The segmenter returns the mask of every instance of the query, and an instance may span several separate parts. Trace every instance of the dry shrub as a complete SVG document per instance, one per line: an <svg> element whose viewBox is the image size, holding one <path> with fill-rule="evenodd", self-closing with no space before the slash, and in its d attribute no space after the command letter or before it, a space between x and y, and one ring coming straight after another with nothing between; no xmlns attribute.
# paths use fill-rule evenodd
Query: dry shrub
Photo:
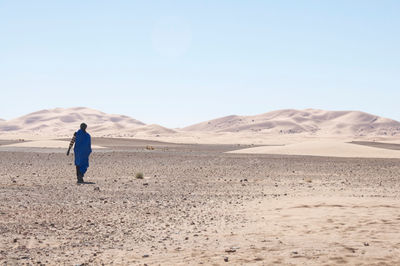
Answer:
<svg viewBox="0 0 400 266"><path fill-rule="evenodd" d="M143 173L141 172L139 172L135 174L135 178L138 179L143 179L144 177Z"/></svg>
<svg viewBox="0 0 400 266"><path fill-rule="evenodd" d="M305 179L304 177L304 181L308 183L312 183L312 179L310 177L306 177Z"/></svg>

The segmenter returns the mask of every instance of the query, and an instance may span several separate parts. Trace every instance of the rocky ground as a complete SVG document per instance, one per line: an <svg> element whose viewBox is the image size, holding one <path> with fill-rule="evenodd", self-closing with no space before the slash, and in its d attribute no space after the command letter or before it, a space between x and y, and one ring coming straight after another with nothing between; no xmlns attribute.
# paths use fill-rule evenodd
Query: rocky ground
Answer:
<svg viewBox="0 0 400 266"><path fill-rule="evenodd" d="M1 145L11 142L0 142L0 262L5 265L21 264L76 265L126 264L131 265L178 265L198 264L211 265L236 264L275 265L305 264L328 265L337 264L392 265L400 263L400 159L347 159L323 157L229 154L223 152L238 149L237 145L186 145L146 141L113 139L94 139L92 143L107 148L93 152L85 180L87 184L77 185L72 156L67 157L62 149L1 149ZM135 178L136 172L144 172L144 179Z"/></svg>

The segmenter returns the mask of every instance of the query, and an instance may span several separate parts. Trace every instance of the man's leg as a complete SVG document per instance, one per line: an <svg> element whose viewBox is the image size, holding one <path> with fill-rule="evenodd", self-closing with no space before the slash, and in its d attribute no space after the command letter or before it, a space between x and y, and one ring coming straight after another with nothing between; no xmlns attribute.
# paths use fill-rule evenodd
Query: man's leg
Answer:
<svg viewBox="0 0 400 266"><path fill-rule="evenodd" d="M82 183L84 182L83 180L83 176L80 171L79 168L79 166L76 166L77 176L77 181L78 183Z"/></svg>

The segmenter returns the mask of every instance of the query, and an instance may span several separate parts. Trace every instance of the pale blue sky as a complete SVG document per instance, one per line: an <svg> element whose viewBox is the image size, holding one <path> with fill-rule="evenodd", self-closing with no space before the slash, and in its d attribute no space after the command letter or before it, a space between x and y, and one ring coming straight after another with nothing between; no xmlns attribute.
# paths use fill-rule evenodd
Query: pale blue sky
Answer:
<svg viewBox="0 0 400 266"><path fill-rule="evenodd" d="M112 113L127 114L146 123L156 123L169 127L177 127L230 114L251 115L284 108L317 108L333 110L360 110L400 120L400 1L333 0L253 1L84 1L39 1L0 0L0 87L1 93L0 118L10 119L39 109L84 106Z"/></svg>

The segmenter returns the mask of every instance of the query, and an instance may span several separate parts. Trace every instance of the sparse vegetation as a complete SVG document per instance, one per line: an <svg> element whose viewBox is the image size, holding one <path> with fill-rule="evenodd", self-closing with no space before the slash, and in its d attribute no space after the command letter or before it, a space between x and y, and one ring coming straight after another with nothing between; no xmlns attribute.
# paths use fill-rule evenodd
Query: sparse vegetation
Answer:
<svg viewBox="0 0 400 266"><path fill-rule="evenodd" d="M138 172L135 174L135 178L138 179L143 179L144 177L143 173L142 172Z"/></svg>
<svg viewBox="0 0 400 266"><path fill-rule="evenodd" d="M154 147L149 145L147 145L146 148L148 150L154 150Z"/></svg>

